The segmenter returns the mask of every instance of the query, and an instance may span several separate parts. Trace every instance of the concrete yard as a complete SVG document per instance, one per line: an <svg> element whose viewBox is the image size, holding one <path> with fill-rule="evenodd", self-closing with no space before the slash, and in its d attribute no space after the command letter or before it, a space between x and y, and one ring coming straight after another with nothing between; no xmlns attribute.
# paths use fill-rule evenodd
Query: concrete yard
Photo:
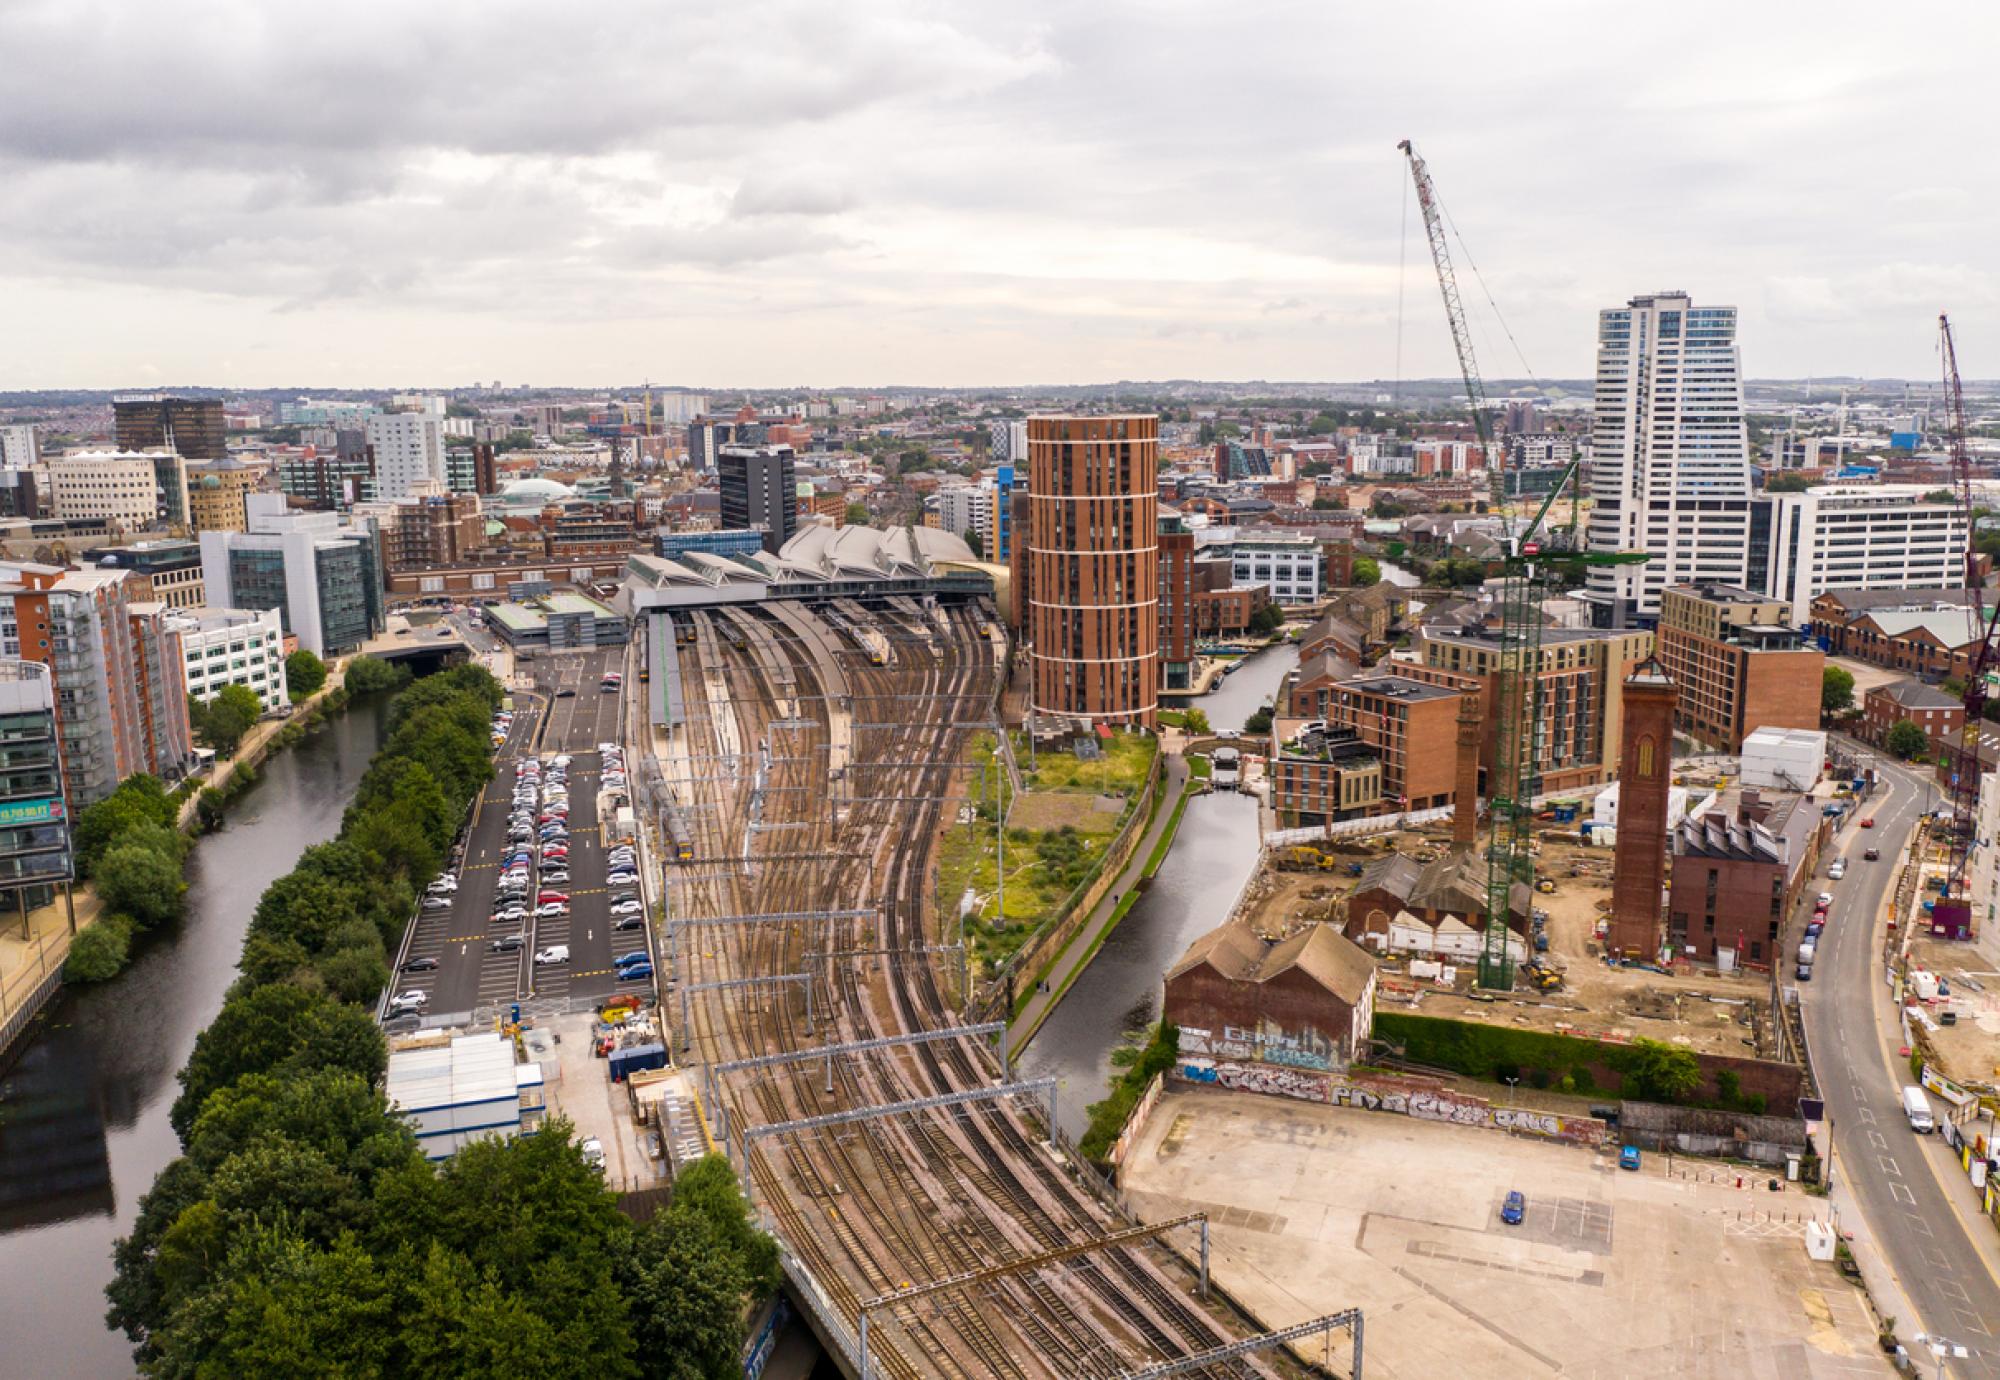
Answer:
<svg viewBox="0 0 2000 1380"><path fill-rule="evenodd" d="M1364 1309L1368 1377L1508 1376L1788 1378L1888 1375L1865 1298L1835 1267L1806 1257L1803 1218L1825 1214L1825 1202L1798 1192L1736 1186L1735 1173L1709 1163L1650 1156L1640 1172L1620 1172L1614 1156L1483 1130L1242 1093L1173 1091L1159 1101L1123 1171L1133 1209L1147 1221L1198 1209L1210 1213L1215 1279L1273 1328L1355 1305ZM1528 1196L1526 1220L1513 1228L1500 1222L1500 1205L1511 1188Z"/></svg>

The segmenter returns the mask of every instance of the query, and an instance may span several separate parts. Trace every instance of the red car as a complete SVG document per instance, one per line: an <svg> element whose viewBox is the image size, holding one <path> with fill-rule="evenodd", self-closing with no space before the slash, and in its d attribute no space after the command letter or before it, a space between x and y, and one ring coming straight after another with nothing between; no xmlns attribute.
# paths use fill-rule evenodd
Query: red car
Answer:
<svg viewBox="0 0 2000 1380"><path fill-rule="evenodd" d="M1874 827L1875 821L1872 817L1865 817L1860 820L1860 827L1866 829Z"/></svg>

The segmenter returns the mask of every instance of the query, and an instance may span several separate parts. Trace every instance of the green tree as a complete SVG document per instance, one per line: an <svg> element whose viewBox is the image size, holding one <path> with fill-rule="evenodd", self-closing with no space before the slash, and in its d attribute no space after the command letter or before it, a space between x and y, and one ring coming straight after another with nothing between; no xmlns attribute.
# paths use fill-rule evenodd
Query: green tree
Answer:
<svg viewBox="0 0 2000 1380"><path fill-rule="evenodd" d="M984 535L975 529L970 529L964 537L975 558L982 561L986 559L985 540Z"/></svg>
<svg viewBox="0 0 2000 1380"><path fill-rule="evenodd" d="M91 875L97 861L119 836L135 825L150 822L172 829L177 823L177 806L156 777L144 773L125 778L110 796L83 809L77 816L73 840L79 873L86 876Z"/></svg>
<svg viewBox="0 0 2000 1380"><path fill-rule="evenodd" d="M1926 503L1937 504L1952 504L1958 502L1958 495L1948 488L1940 488L1924 493L1922 501Z"/></svg>
<svg viewBox="0 0 2000 1380"><path fill-rule="evenodd" d="M64 979L70 982L98 982L107 980L121 971L128 961L133 924L127 916L106 914L78 933L64 962Z"/></svg>
<svg viewBox="0 0 2000 1380"><path fill-rule="evenodd" d="M1205 711L1197 706L1184 711L1183 730L1191 737L1205 736L1211 732L1211 726L1209 718Z"/></svg>
<svg viewBox="0 0 2000 1380"><path fill-rule="evenodd" d="M1259 708L1246 718L1242 730L1248 734L1260 736L1269 733L1273 720L1273 708L1268 705Z"/></svg>
<svg viewBox="0 0 2000 1380"><path fill-rule="evenodd" d="M289 985L276 984L232 992L215 1019L198 1037L188 1062L179 1075L182 1089L169 1116L175 1130L185 1141L208 1097L246 1075L276 1070L345 1069L373 1083L386 1068L386 1045L368 1012L326 994Z"/></svg>
<svg viewBox="0 0 2000 1380"><path fill-rule="evenodd" d="M866 504L858 501L852 501L847 504L845 516L846 524L852 526L868 526L871 522L871 514Z"/></svg>
<svg viewBox="0 0 2000 1380"><path fill-rule="evenodd" d="M1266 604L1252 615L1249 625L1251 631L1268 635L1276 632L1283 625L1285 618L1283 610L1275 604Z"/></svg>
<svg viewBox="0 0 2000 1380"><path fill-rule="evenodd" d="M197 736L221 757L231 756L262 712L262 705L255 693L242 685L228 685L206 702L199 702L190 697L189 708L190 722Z"/></svg>
<svg viewBox="0 0 2000 1380"><path fill-rule="evenodd" d="M1381 575L1380 564L1370 557L1356 557L1352 563L1351 583L1354 587L1363 588L1369 587L1379 582Z"/></svg>
<svg viewBox="0 0 2000 1380"><path fill-rule="evenodd" d="M1636 1100L1670 1103L1682 1101L1699 1087L1701 1080L1699 1062L1691 1050L1640 1037L1633 1042L1633 1057L1626 1074L1625 1092Z"/></svg>
<svg viewBox="0 0 2000 1380"><path fill-rule="evenodd" d="M1923 729L1910 720L1902 719L1891 726L1884 738L1885 749L1902 760L1907 761L1925 756L1928 752L1930 745L1928 737Z"/></svg>
<svg viewBox="0 0 2000 1380"><path fill-rule="evenodd" d="M1771 474L1767 479L1764 488L1767 493L1786 493L1803 492L1811 486L1811 482L1805 475L1793 472Z"/></svg>
<svg viewBox="0 0 2000 1380"><path fill-rule="evenodd" d="M1826 666L1823 671L1822 688L1822 711L1828 715L1837 715L1845 712L1853 706L1855 683L1852 673L1838 666Z"/></svg>
<svg viewBox="0 0 2000 1380"><path fill-rule="evenodd" d="M323 661L309 649L301 648L287 655L285 662L285 675L290 699L296 702L308 698L322 688L327 678L327 670Z"/></svg>
<svg viewBox="0 0 2000 1380"><path fill-rule="evenodd" d="M373 657L354 658L348 664L343 684L353 695L364 695L398 687L409 679L409 673L395 664Z"/></svg>
<svg viewBox="0 0 2000 1380"><path fill-rule="evenodd" d="M148 928L179 918L186 888L178 858L146 845L120 842L105 853L94 870L93 879L98 895L108 909L130 915L139 926Z"/></svg>

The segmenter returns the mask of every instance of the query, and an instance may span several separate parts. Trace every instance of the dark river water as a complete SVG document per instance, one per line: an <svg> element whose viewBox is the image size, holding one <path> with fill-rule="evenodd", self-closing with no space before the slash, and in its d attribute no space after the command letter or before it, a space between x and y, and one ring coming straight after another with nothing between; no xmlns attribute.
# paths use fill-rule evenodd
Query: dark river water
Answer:
<svg viewBox="0 0 2000 1380"><path fill-rule="evenodd" d="M382 737L386 701L357 703L306 741L267 760L262 780L235 803L223 830L200 841L189 860L186 917L174 932L149 938L126 973L102 986L73 989L58 997L0 1085L0 1377L120 1377L134 1374L127 1339L105 1328L103 1288L110 1276L112 1240L130 1229L140 1196L179 1149L167 1115L177 1090L176 1074L231 983L249 917L267 884L290 869L303 848L333 837L346 804Z"/></svg>

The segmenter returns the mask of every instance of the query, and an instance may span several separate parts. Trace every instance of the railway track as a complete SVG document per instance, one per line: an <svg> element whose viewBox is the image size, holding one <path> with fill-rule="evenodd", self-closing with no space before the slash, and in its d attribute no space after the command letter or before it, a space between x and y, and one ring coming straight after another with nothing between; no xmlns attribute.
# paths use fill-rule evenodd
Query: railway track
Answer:
<svg viewBox="0 0 2000 1380"><path fill-rule="evenodd" d="M991 647L973 610L936 615L913 605L875 614L882 643L745 609L698 614L695 643L681 647L691 753L719 759L734 741L744 770L708 772L688 800L697 864L669 871L671 915L684 918L877 908L879 919L720 926L681 946L680 984L805 971L808 952L889 951L876 956L812 960L819 999L812 1029L791 987L704 991L693 1007L692 1054L709 1062L947 1027L957 1023L925 945L929 869L945 809L960 786L951 767L983 722L954 713L976 695L989 704L996 689ZM851 1326L864 1300L896 1289L1090 1239L1123 1224L1051 1150L1026 1109L1006 1099L863 1121L828 1132L761 1139L747 1158L758 1202ZM1125 1246L936 1295L873 1321L873 1368L892 1377L1106 1377L1215 1346L1251 1330L1244 1321L1195 1301L1182 1264L1161 1248ZM991 1052L967 1039L893 1048L837 1061L830 1094L814 1061L726 1076L720 1096L731 1126L769 1125L828 1112L988 1087L999 1075ZM821 667L831 647L855 702L910 705L903 722L847 735L860 786L881 799L853 798L838 823L827 805L837 703L826 700ZM1289 1366L1240 1359L1193 1373L1219 1376L1288 1374ZM735 867L702 859L755 858Z"/></svg>

